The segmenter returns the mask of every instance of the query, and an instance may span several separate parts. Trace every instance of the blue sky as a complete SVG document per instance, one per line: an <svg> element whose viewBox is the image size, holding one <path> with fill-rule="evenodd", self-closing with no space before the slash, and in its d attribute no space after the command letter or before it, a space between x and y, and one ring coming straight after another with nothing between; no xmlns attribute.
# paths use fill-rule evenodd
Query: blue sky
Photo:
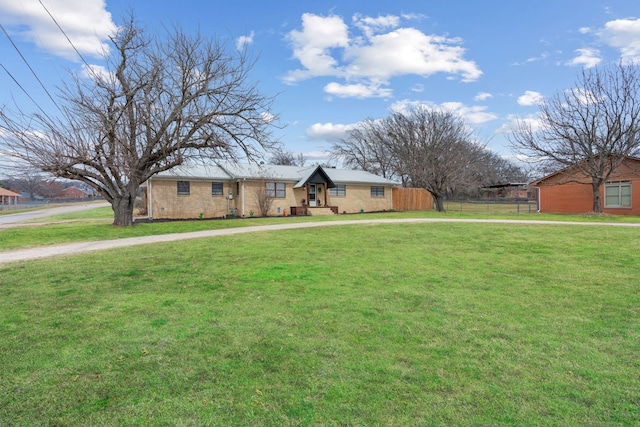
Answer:
<svg viewBox="0 0 640 427"><path fill-rule="evenodd" d="M11 75L0 67L0 106L16 103L25 111L37 108L24 94L14 78L42 108L52 109L52 102L20 56L21 53L50 93L67 78L68 70L82 71L81 60L46 11L46 7L90 64L101 65L96 54L126 12L133 10L139 22L152 31L178 24L187 31L197 30L226 41L230 48L244 44L258 59L251 73L265 95L277 95L273 111L279 114L284 128L274 134L288 150L304 154L310 163L326 160L332 141L363 119L383 117L412 103L450 109L462 115L488 148L506 157L512 156L504 135L516 117L535 119L538 101L573 86L581 69L619 61L640 59L640 2L633 0L557 0L521 1L473 0L349 1L223 1L29 0L0 0L0 22L20 51L19 55L7 36L0 33L0 63Z"/></svg>

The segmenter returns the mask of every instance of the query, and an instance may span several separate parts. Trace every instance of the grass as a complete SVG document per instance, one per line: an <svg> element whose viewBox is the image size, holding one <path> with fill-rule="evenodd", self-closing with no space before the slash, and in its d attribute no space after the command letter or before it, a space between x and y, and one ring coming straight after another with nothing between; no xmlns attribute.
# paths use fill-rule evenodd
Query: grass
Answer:
<svg viewBox="0 0 640 427"><path fill-rule="evenodd" d="M92 220L113 220L113 211L110 205L96 208L79 211L49 216L44 218L35 219L30 221L32 223L40 223L45 222L47 223L63 221Z"/></svg>
<svg viewBox="0 0 640 427"><path fill-rule="evenodd" d="M441 218L464 219L474 218L519 220L526 219L578 222L579 221L596 222L639 223L640 217L539 214L526 215L504 212L485 213L468 211L462 212L447 212L441 213L432 211L408 212L388 212L341 215L326 217L280 217L233 219L229 220L158 221L150 223L140 223L133 227L113 227L107 219L113 220L113 213L110 206L40 219L27 226L0 229L0 252L47 245L69 243L83 241L92 241L165 234L257 225L298 222L370 219L419 218Z"/></svg>
<svg viewBox="0 0 640 427"><path fill-rule="evenodd" d="M537 214L537 203L534 201L530 202L510 203L484 202L485 201L471 202L449 201L445 201L444 204L446 211L451 212L463 212L485 214L503 214L507 213L514 214Z"/></svg>
<svg viewBox="0 0 640 427"><path fill-rule="evenodd" d="M121 249L64 258L9 264L0 268L0 425L369 425L552 425L563 426L638 425L640 421L640 289L637 279L640 267L640 230L614 227L550 226L443 223L361 226L259 233Z"/></svg>

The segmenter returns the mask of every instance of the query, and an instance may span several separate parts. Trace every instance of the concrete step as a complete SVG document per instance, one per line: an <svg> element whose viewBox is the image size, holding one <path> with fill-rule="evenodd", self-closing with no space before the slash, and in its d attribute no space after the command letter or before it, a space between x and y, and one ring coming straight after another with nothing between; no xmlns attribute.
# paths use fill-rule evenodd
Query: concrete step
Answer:
<svg viewBox="0 0 640 427"><path fill-rule="evenodd" d="M334 215L334 213L331 208L327 207L311 207L309 208L308 209L308 215L311 216L330 216Z"/></svg>

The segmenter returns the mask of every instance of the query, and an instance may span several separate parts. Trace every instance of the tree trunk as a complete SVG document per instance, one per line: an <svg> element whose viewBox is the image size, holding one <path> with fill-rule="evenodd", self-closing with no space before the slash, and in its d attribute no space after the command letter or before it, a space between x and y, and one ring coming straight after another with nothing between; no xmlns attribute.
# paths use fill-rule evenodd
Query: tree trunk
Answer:
<svg viewBox="0 0 640 427"><path fill-rule="evenodd" d="M113 199L111 203L114 214L114 219L113 226L134 226L133 213L135 198L135 192L133 195L129 194Z"/></svg>
<svg viewBox="0 0 640 427"><path fill-rule="evenodd" d="M436 210L439 212L443 212L445 211L444 204L444 198L442 195L438 194L434 194L432 193Z"/></svg>
<svg viewBox="0 0 640 427"><path fill-rule="evenodd" d="M602 183L602 180L594 180L593 182L592 180L593 200L593 212L599 214L603 213L602 203L601 198L600 187Z"/></svg>

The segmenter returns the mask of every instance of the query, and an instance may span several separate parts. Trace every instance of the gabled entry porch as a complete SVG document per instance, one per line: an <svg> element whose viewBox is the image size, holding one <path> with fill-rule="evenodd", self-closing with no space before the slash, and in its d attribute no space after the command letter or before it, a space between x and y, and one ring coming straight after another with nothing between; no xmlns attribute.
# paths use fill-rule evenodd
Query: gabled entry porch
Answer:
<svg viewBox="0 0 640 427"><path fill-rule="evenodd" d="M328 189L337 187L336 186L321 166L319 166L308 175L302 178L294 187L295 189L303 188L306 193L306 198L303 199L302 206L291 207L291 215L312 215L314 216L338 214L338 206L328 206Z"/></svg>

